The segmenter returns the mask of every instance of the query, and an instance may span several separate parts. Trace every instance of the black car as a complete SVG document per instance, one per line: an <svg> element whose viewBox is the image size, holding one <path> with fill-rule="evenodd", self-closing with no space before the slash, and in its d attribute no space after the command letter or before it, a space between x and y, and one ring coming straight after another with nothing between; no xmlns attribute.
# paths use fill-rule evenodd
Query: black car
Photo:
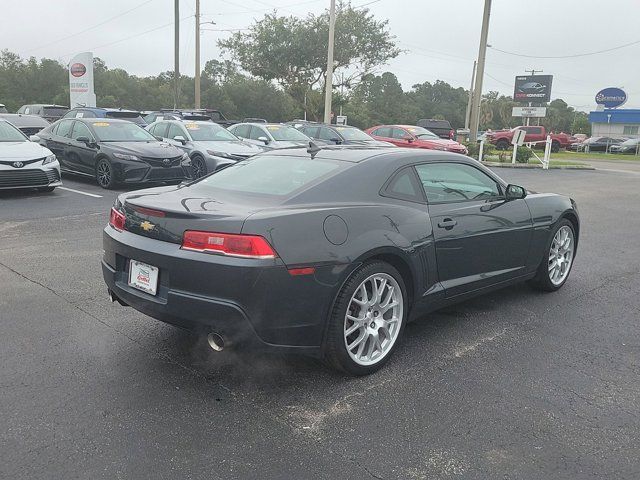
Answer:
<svg viewBox="0 0 640 480"><path fill-rule="evenodd" d="M144 116L143 120L149 125L157 121L166 120L179 120L202 121L210 121L211 119L209 116L205 115L200 111L186 110L177 110L163 109L163 110L151 112Z"/></svg>
<svg viewBox="0 0 640 480"><path fill-rule="evenodd" d="M570 150L581 152L607 152L611 146L621 144L626 138L598 137L591 137L581 142L572 143L569 147Z"/></svg>
<svg viewBox="0 0 640 480"><path fill-rule="evenodd" d="M66 113L62 118L92 118L115 119L124 119L143 127L147 126L148 123L142 117L141 112L134 110L130 110L119 108L84 107L76 107Z"/></svg>
<svg viewBox="0 0 640 480"><path fill-rule="evenodd" d="M191 177L191 167L189 157L176 147L160 141L144 129L126 120L83 118L81 119L62 119L40 132L37 136L39 143L52 151L59 161L62 171L95 177L98 184L104 188L112 188L121 183L134 184L146 182L153 183L167 182L178 183Z"/></svg>
<svg viewBox="0 0 640 480"><path fill-rule="evenodd" d="M342 126L320 123L314 123L310 122L302 123L291 122L289 123L299 130L307 136L324 144L343 145L351 145L388 147L393 145L387 142L377 140L361 130L355 127L349 126Z"/></svg>
<svg viewBox="0 0 640 480"><path fill-rule="evenodd" d="M28 137L37 133L51 124L48 121L41 117L36 115L8 114L0 113L0 118L3 118L11 123L18 128Z"/></svg>
<svg viewBox="0 0 640 480"><path fill-rule="evenodd" d="M561 195L528 193L523 187L508 184L473 159L451 153L397 148L333 147L320 148L315 147L265 152L185 186L156 188L118 196L103 234L103 275L112 299L165 322L207 334L210 346L218 351L227 343L316 356L351 374L370 374L388 360L407 322L431 311L492 290L527 280L535 287L548 291L558 290L566 282L575 256L580 227L575 201Z"/></svg>
<svg viewBox="0 0 640 480"><path fill-rule="evenodd" d="M421 119L417 121L417 126L423 127L437 135L439 137L445 139L453 139L455 132L451 125L449 121L441 119Z"/></svg>

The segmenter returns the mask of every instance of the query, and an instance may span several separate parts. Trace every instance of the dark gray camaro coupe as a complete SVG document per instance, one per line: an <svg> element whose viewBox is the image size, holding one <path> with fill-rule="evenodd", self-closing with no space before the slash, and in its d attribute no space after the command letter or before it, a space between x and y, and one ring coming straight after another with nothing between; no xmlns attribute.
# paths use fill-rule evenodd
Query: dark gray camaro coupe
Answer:
<svg viewBox="0 0 640 480"><path fill-rule="evenodd" d="M187 185L157 188L123 194L117 199L104 232L103 273L111 298L160 320L206 334L213 349L221 349L224 343L243 344L322 357L331 365L355 375L369 374L384 365L395 348L407 322L446 305L524 280L545 291L556 291L566 282L576 254L580 223L575 201L561 195L532 193L504 181L469 157L443 152L392 148L322 147L266 152Z"/></svg>

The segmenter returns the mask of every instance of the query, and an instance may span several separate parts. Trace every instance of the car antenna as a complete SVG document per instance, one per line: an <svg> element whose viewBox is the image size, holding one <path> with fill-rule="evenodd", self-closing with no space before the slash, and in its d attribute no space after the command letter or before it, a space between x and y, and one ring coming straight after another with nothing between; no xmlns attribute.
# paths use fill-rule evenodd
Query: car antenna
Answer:
<svg viewBox="0 0 640 480"><path fill-rule="evenodd" d="M321 147L320 147L312 141L309 141L309 147L307 148L307 152L311 155L311 159L314 159L317 153L321 151Z"/></svg>

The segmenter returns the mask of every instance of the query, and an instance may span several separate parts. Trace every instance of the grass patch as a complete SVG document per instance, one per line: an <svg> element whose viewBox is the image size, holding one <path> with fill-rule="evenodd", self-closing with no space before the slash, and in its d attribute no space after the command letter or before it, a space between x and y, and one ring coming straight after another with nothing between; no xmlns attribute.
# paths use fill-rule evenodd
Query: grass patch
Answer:
<svg viewBox="0 0 640 480"><path fill-rule="evenodd" d="M616 161L620 160L633 161L640 161L640 156L625 154L594 152L587 153L581 152L562 151L551 154L551 160L572 160L595 161L599 160L606 161Z"/></svg>
<svg viewBox="0 0 640 480"><path fill-rule="evenodd" d="M550 166L588 166L588 164L582 162L571 160L557 159L553 156L550 160ZM507 163L511 163L511 156L504 155L501 157L496 155L485 156L484 161L489 162ZM542 165L537 159L531 157L527 164Z"/></svg>

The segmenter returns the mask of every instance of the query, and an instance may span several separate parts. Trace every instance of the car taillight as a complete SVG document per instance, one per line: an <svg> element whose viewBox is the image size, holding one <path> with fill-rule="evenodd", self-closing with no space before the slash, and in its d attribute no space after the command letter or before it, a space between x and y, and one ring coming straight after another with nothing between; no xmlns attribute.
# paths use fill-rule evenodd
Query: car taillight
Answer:
<svg viewBox="0 0 640 480"><path fill-rule="evenodd" d="M226 255L250 258L276 258L276 253L269 244L266 239L260 236L252 235L231 234L199 231L185 231L183 236L182 249L210 253L217 253Z"/></svg>
<svg viewBox="0 0 640 480"><path fill-rule="evenodd" d="M109 225L116 229L116 230L121 231L125 230L125 226L126 216L121 212L112 207L110 212Z"/></svg>

